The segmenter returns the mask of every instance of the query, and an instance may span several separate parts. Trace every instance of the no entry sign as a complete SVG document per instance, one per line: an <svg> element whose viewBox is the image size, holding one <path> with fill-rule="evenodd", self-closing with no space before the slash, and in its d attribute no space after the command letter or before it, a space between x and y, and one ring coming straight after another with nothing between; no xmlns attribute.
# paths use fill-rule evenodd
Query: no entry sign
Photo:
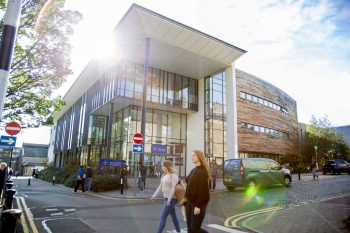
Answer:
<svg viewBox="0 0 350 233"><path fill-rule="evenodd" d="M5 127L5 131L10 135L15 135L19 133L21 129L21 126L16 122L9 122Z"/></svg>
<svg viewBox="0 0 350 233"><path fill-rule="evenodd" d="M133 137L134 143L139 144L141 144L143 141L143 135L139 133L136 133L136 135L135 133Z"/></svg>

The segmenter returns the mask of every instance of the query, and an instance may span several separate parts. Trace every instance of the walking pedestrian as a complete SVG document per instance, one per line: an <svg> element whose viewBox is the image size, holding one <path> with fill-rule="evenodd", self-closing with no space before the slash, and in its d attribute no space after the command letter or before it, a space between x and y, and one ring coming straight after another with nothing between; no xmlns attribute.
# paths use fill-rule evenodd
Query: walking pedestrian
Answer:
<svg viewBox="0 0 350 233"><path fill-rule="evenodd" d="M85 193L85 184L84 169L82 165L81 164L77 172L77 176L76 174L77 180L76 185L74 191L75 192L77 192L78 189L81 184L82 188L82 192Z"/></svg>
<svg viewBox="0 0 350 233"><path fill-rule="evenodd" d="M208 180L211 179L211 176L208 164L205 159L203 152L199 150L195 150L192 154L192 161L195 165L195 168L193 168L185 180L187 184L186 195L186 214L188 233L207 233L207 231L201 228L202 223L206 213L206 209L210 198L208 183Z"/></svg>
<svg viewBox="0 0 350 233"><path fill-rule="evenodd" d="M311 169L314 181L317 177L318 180L317 169L317 165L316 160L313 160L311 165Z"/></svg>
<svg viewBox="0 0 350 233"><path fill-rule="evenodd" d="M218 167L215 160L210 163L210 170L212 177L211 181L210 179L209 182L209 189L211 189L215 190L216 186L216 179Z"/></svg>
<svg viewBox="0 0 350 233"><path fill-rule="evenodd" d="M146 167L143 162L139 162L138 169L137 167L138 173L138 186L141 192L144 192L145 187L146 173L147 172Z"/></svg>
<svg viewBox="0 0 350 233"><path fill-rule="evenodd" d="M91 190L91 185L92 181L93 173L92 169L89 164L87 164L86 173L86 181L85 179L86 184L87 188L86 186L88 192L92 191Z"/></svg>
<svg viewBox="0 0 350 233"><path fill-rule="evenodd" d="M156 176L159 177L160 177L161 173L161 163L158 161L156 165Z"/></svg>
<svg viewBox="0 0 350 233"><path fill-rule="evenodd" d="M176 214L175 207L176 199L174 195L175 193L175 187L179 180L179 178L175 171L172 167L172 162L168 160L165 160L162 167L163 175L161 179L160 184L151 199L153 201L160 191L162 191L164 199L164 203L161 214L160 219L159 227L158 228L157 233L161 233L165 227L167 218L169 213L173 221L176 231L176 232L180 232L179 222Z"/></svg>
<svg viewBox="0 0 350 233"><path fill-rule="evenodd" d="M125 189L128 189L128 165L127 167L126 163L123 163L121 174L123 179L123 182Z"/></svg>
<svg viewBox="0 0 350 233"><path fill-rule="evenodd" d="M154 168L154 164L155 163L151 162L150 167L150 177L154 177L155 173L154 175L155 169Z"/></svg>
<svg viewBox="0 0 350 233"><path fill-rule="evenodd" d="M0 197L2 197L3 187L4 189L4 184L6 183L5 178L6 180L6 170L7 164L4 162L3 161L0 165Z"/></svg>

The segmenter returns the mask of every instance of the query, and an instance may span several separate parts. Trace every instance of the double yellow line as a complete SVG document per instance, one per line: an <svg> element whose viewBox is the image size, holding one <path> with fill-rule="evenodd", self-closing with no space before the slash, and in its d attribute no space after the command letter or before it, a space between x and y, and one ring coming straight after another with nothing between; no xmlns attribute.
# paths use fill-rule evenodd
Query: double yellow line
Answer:
<svg viewBox="0 0 350 233"><path fill-rule="evenodd" d="M27 206L24 198L22 197L15 197L16 199L17 204L18 208L22 210L21 221L24 233L39 233L33 219L32 213L31 212ZM27 222L27 220L31 229L29 230ZM25 217L26 215L26 219Z"/></svg>
<svg viewBox="0 0 350 233"><path fill-rule="evenodd" d="M282 207L270 207L272 208L268 208L257 210L251 211L232 216L225 220L224 225L226 227L240 227L236 224L240 221L246 218L256 215L280 210L284 208Z"/></svg>

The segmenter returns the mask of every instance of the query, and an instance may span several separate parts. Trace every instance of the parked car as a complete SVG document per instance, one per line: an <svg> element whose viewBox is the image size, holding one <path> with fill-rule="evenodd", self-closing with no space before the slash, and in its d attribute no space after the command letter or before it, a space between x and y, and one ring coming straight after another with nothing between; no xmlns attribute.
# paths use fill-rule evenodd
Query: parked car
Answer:
<svg viewBox="0 0 350 233"><path fill-rule="evenodd" d="M342 159L336 159L334 160L330 160L325 163L322 168L323 174L331 173L333 175L342 173L346 173L350 174L350 164L346 161Z"/></svg>
<svg viewBox="0 0 350 233"><path fill-rule="evenodd" d="M292 178L289 170L280 166L277 162L271 159L265 158L242 158L240 159L231 159L225 160L224 166L223 177L223 182L227 189L231 191L238 187L247 187L264 186L280 184L287 187L291 186Z"/></svg>

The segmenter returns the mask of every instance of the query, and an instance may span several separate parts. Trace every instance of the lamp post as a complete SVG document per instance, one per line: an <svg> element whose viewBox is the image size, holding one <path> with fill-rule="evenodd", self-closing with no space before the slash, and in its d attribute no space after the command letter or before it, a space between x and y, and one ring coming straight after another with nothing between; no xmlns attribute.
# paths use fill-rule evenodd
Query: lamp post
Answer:
<svg viewBox="0 0 350 233"><path fill-rule="evenodd" d="M316 145L314 146L315 150L315 154L316 164L316 168L318 171L318 165L317 152L318 147Z"/></svg>

